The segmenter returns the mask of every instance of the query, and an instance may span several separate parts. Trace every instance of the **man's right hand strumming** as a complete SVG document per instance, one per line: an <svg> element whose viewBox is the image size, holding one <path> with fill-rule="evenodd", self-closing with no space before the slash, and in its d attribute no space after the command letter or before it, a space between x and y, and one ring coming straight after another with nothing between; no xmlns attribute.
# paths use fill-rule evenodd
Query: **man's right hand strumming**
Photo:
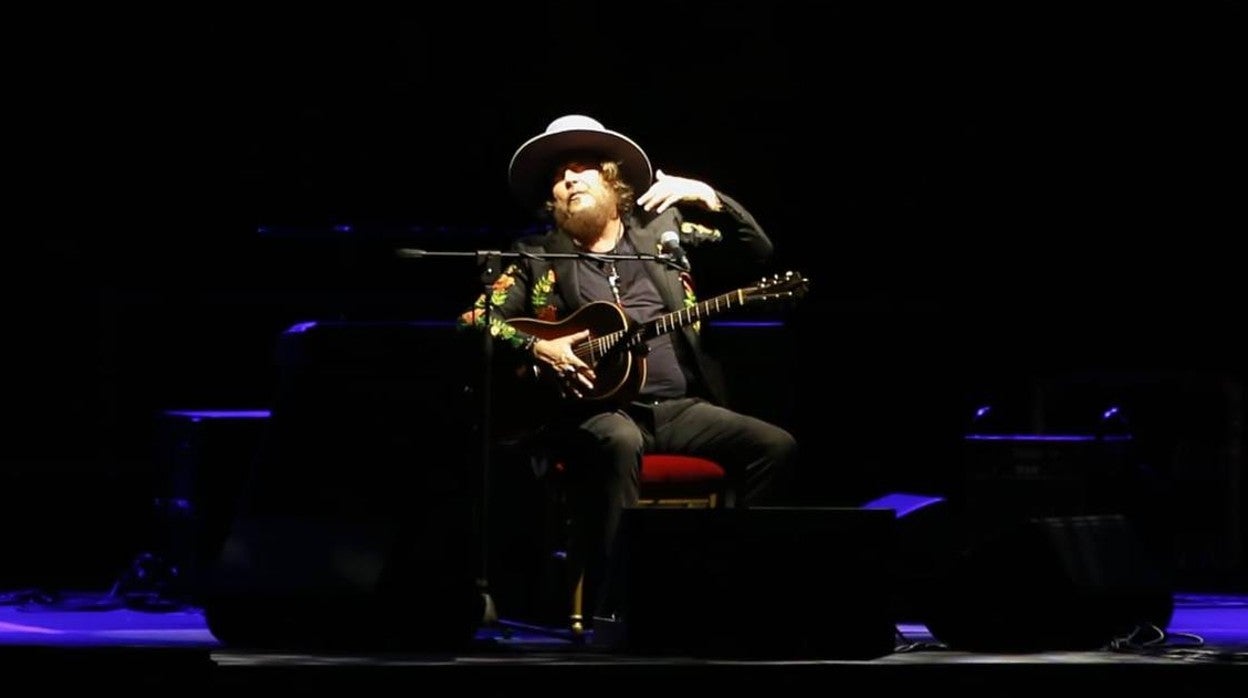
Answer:
<svg viewBox="0 0 1248 698"><path fill-rule="evenodd" d="M533 356L541 363L545 365L559 377L562 389L576 397L581 397L580 387L592 389L595 375L591 367L575 354L574 347L588 339L590 335L590 330L583 330L576 333L552 339L539 339L532 347Z"/></svg>

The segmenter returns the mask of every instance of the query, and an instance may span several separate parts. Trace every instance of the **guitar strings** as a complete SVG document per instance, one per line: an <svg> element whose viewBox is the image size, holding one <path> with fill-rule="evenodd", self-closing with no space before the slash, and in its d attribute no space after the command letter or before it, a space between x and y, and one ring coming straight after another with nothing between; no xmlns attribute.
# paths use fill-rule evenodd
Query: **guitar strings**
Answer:
<svg viewBox="0 0 1248 698"><path fill-rule="evenodd" d="M805 280L794 276L792 272L787 272L784 277L785 283L765 296L758 296L759 286L726 293L671 313L651 323L658 322L666 328L667 321L673 318L678 322L683 318L685 323L693 322L696 317L699 321L704 313L720 311L722 303L725 308L731 308L735 305L744 305L748 300L763 297L778 298L798 295L793 291L782 287L791 286L796 279L805 285ZM592 364L594 355L602 356L606 354L609 348L625 335L625 330L619 330L600 337L592 337L583 344L572 349L574 355L581 360ZM588 357L584 354L588 350Z"/></svg>

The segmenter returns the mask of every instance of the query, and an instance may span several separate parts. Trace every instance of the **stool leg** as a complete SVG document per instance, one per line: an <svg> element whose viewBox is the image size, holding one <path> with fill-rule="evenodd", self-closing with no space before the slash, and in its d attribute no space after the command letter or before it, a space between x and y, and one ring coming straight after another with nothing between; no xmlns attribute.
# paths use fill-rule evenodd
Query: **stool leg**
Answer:
<svg viewBox="0 0 1248 698"><path fill-rule="evenodd" d="M585 630L583 615L584 573L582 572L577 578L572 597L572 605L570 619L571 625L571 629L573 636L578 638L583 637Z"/></svg>

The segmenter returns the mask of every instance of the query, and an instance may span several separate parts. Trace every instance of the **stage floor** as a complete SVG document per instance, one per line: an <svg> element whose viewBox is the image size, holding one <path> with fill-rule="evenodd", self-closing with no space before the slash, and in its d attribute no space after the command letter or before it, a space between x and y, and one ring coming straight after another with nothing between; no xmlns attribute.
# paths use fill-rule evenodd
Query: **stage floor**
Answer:
<svg viewBox="0 0 1248 698"><path fill-rule="evenodd" d="M452 651L328 652L249 650L225 646L211 633L200 609L157 604L146 607L116 601L105 594L66 594L51 596L34 592L8 592L0 609L0 665L8 678L20 676L48 685L103 686L116 681L119 688L195 691L268 687L309 693L337 685L383 689L441 686L476 695L500 695L521 688L584 690L600 695L641 691L752 688L795 692L804 680L862 680L890 690L923 690L938 683L981 695L1018 694L1061 689L1069 680L1100 679L1115 682L1105 687L1213 689L1248 662L1248 595L1177 594L1173 617L1164 632L1143 632L1093 651L969 652L949 650L921 625L899 624L896 651L871 659L765 659L643 655L573 641L558 629L503 621L481 629L468 647Z"/></svg>

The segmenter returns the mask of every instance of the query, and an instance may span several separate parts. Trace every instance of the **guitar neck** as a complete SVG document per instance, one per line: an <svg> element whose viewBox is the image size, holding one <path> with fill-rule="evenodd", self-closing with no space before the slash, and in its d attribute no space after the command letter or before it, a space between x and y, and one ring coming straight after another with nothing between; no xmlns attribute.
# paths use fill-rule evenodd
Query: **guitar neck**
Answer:
<svg viewBox="0 0 1248 698"><path fill-rule="evenodd" d="M700 302L686 308L665 315L647 324L642 333L645 339L656 337L730 309L743 306L748 298L743 288Z"/></svg>
<svg viewBox="0 0 1248 698"><path fill-rule="evenodd" d="M612 351L618 351L670 332L721 312L744 305L749 298L746 289L739 289L668 314L646 323L626 330L617 331L592 340L591 344L595 356L600 356Z"/></svg>
<svg viewBox="0 0 1248 698"><path fill-rule="evenodd" d="M718 313L743 306L748 302L764 299L794 298L804 292L807 283L806 279L787 271L783 276L777 275L775 281L764 280L760 285L735 290L664 315L654 320L592 338L586 342L587 350L583 357L595 362L602 358L607 358L640 345L648 340L709 317Z"/></svg>

